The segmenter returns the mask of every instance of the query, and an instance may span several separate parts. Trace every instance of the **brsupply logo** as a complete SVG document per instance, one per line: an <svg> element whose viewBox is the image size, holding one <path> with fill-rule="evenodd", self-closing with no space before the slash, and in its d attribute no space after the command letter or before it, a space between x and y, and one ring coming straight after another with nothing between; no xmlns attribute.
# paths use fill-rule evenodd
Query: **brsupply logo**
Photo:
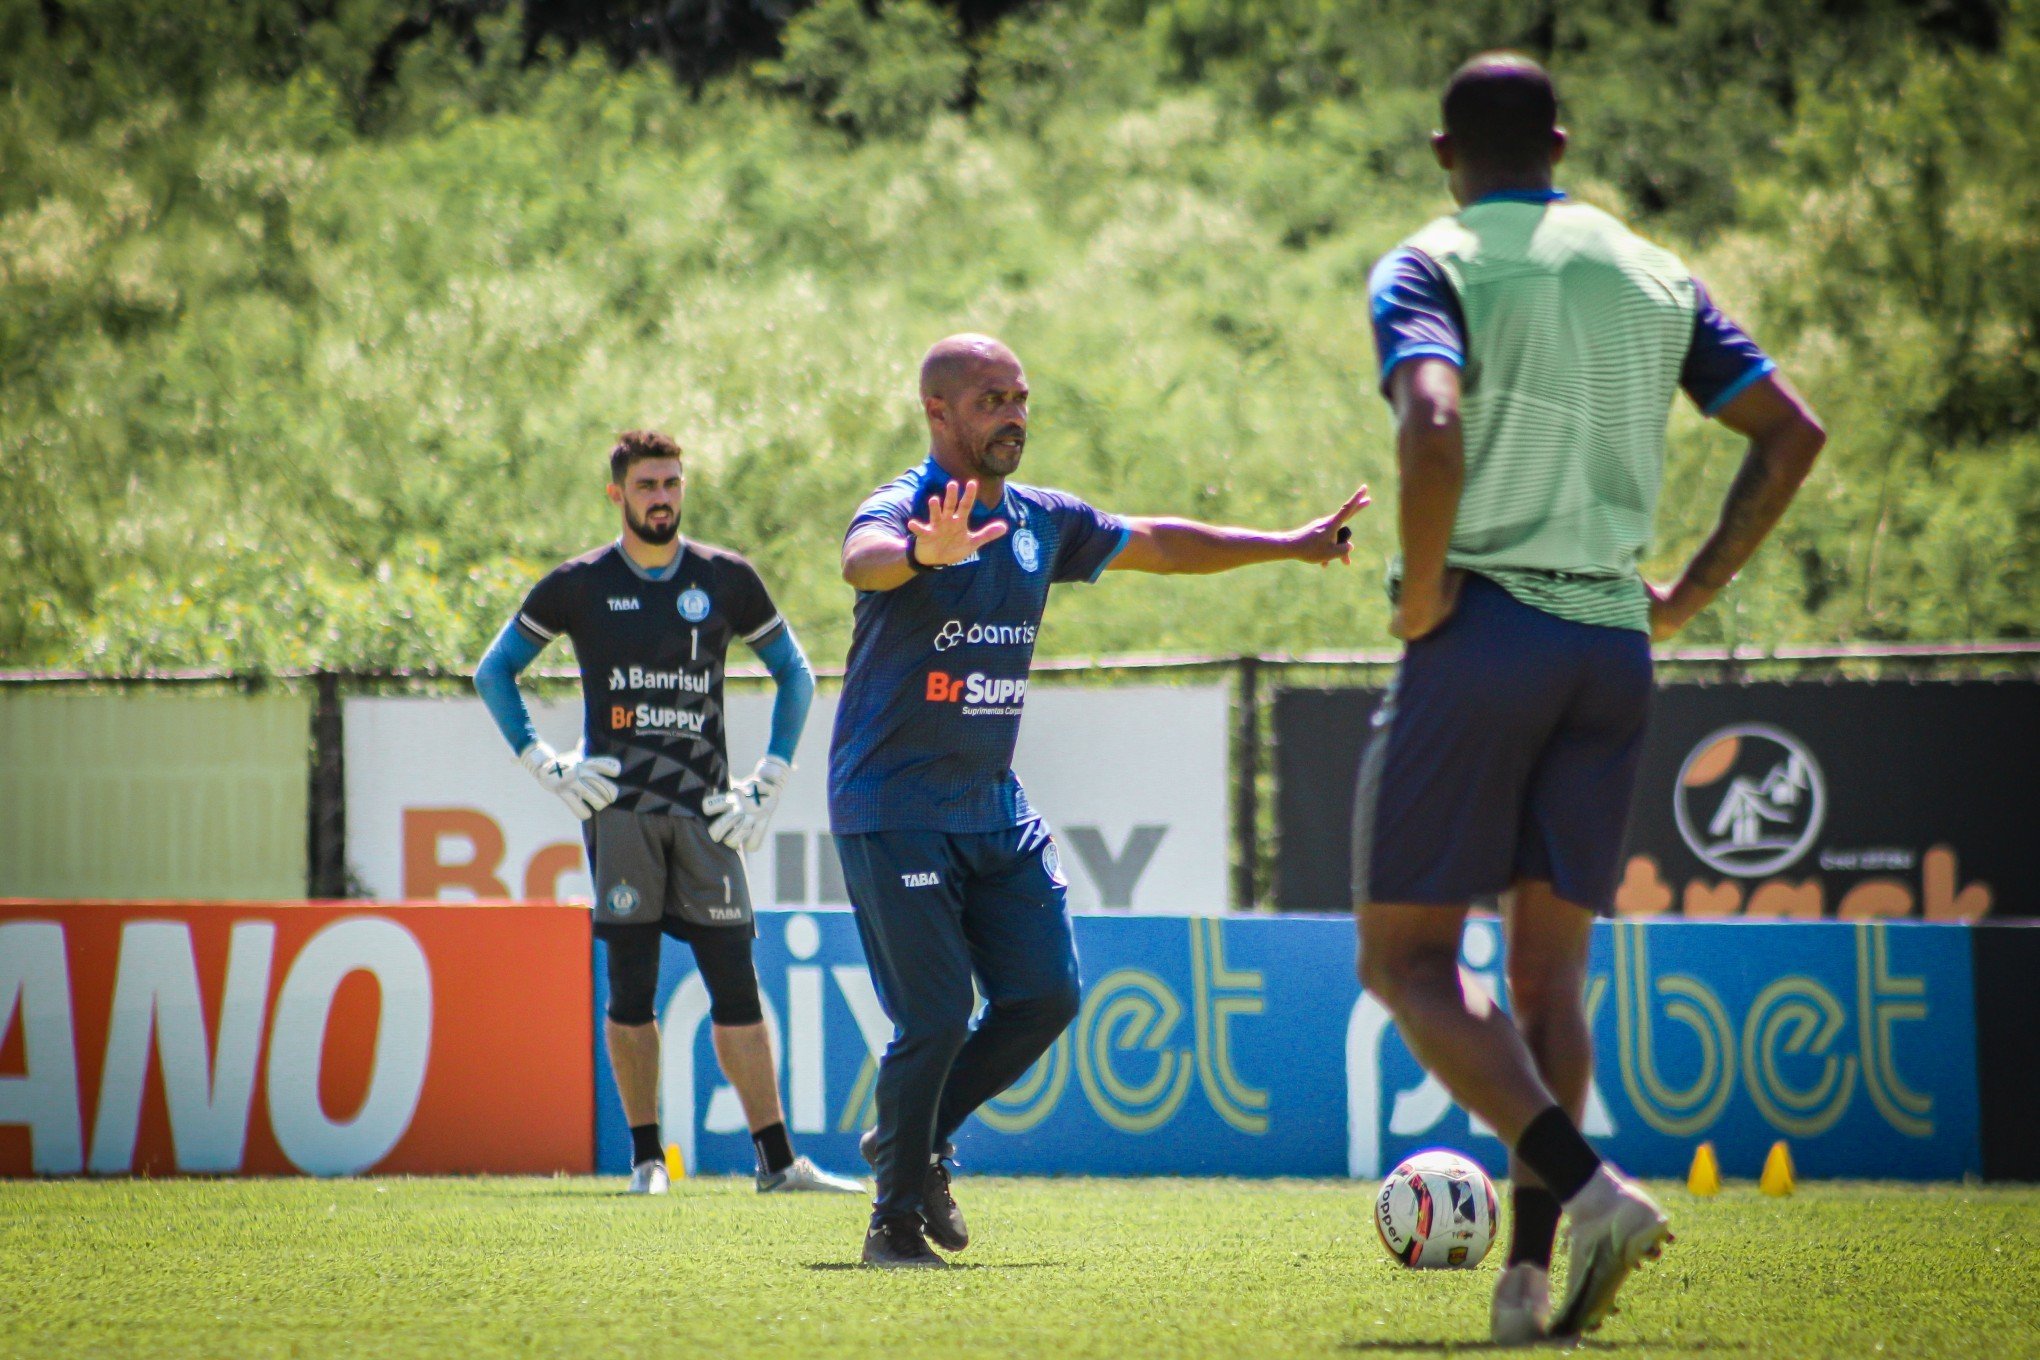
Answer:
<svg viewBox="0 0 2040 1360"><path fill-rule="evenodd" d="M1027 678L994 677L975 672L959 677L937 670L931 670L927 677L926 700L939 703L959 703L964 716L1020 716L1028 684Z"/></svg>
<svg viewBox="0 0 2040 1360"><path fill-rule="evenodd" d="M1776 873L1798 861L1817 840L1825 814L1825 787L1818 765L1800 741L1780 729L1763 724L1737 724L1703 737L1681 766L1674 793L1674 817L1682 839L1697 857L1720 873L1749 879Z"/></svg>
<svg viewBox="0 0 2040 1360"><path fill-rule="evenodd" d="M633 707L617 705L611 707L611 730L670 731L697 736L703 735L706 715L699 710L642 704Z"/></svg>
<svg viewBox="0 0 2040 1360"><path fill-rule="evenodd" d="M944 623L934 638L934 649L940 653L961 645L1013 646L1033 646L1039 629L1033 624L997 624L973 623L967 626L959 620L951 619Z"/></svg>

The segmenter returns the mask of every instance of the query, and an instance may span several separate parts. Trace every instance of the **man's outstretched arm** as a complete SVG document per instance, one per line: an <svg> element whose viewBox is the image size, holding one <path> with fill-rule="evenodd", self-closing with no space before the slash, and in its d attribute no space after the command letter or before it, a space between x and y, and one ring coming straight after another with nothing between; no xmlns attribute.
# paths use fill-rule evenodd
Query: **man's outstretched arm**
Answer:
<svg viewBox="0 0 2040 1360"><path fill-rule="evenodd" d="M1326 565L1333 561L1350 562L1351 534L1344 524L1369 503L1368 489L1362 485L1333 513L1292 530L1272 531L1216 526L1178 518L1128 517L1126 543L1105 569L1165 574L1210 574L1265 562L1294 560Z"/></svg>
<svg viewBox="0 0 2040 1360"><path fill-rule="evenodd" d="M1801 397L1774 372L1749 385L1713 415L1749 440L1747 453L1731 485L1716 527L1672 586L1652 589L1651 628L1653 640L1668 640L1705 607L1749 560L1785 512L1825 443L1827 433Z"/></svg>

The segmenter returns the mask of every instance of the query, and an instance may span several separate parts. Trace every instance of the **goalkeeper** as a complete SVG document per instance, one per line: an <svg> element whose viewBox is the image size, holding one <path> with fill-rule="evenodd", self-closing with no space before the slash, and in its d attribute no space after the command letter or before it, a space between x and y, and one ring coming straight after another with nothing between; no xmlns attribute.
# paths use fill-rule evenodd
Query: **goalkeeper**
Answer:
<svg viewBox="0 0 2040 1360"><path fill-rule="evenodd" d="M738 1093L757 1154L757 1190L864 1192L856 1181L828 1174L794 1153L782 1113L751 948L755 930L743 852L759 849L787 778L815 687L806 659L750 563L738 555L679 535L684 481L680 447L665 434L634 430L621 435L610 454L609 500L622 511L620 539L562 564L537 584L477 667L476 686L522 764L581 820L595 888L594 932L605 944L609 992L605 1039L633 1143L631 1193L662 1194L668 1189L656 1103L661 1048L653 1004L662 934L688 942L709 995L713 1044L724 1074ZM731 786L723 725L724 655L737 637L762 657L778 686L767 753L751 776ZM586 707L583 747L559 754L539 740L517 685L517 676L561 633L572 637Z"/></svg>

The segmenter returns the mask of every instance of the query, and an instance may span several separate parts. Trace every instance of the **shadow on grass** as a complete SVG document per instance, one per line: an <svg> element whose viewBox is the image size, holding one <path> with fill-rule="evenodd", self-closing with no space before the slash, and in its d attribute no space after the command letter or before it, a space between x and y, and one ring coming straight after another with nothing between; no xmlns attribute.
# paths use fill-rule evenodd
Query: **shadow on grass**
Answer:
<svg viewBox="0 0 2040 1360"><path fill-rule="evenodd" d="M1421 1353L1447 1355L1466 1353L1527 1354L1550 1354L1556 1352L1617 1353L1633 1347L1647 1347L1658 1351L1695 1352L1748 1350L1748 1344L1740 1341L1716 1342L1698 1338L1672 1340L1656 1337L1638 1337L1633 1340L1585 1339L1522 1344L1505 1344L1492 1341L1423 1339L1399 1340L1387 1338L1343 1341L1339 1346L1340 1351L1365 1354Z"/></svg>
<svg viewBox="0 0 2040 1360"><path fill-rule="evenodd" d="M1055 1267L1058 1263L1041 1261L1001 1263L967 1262L952 1262L946 1268L950 1270L961 1270L1004 1271L1049 1268ZM828 1261L810 1263L806 1269L818 1272L878 1270L858 1262ZM913 1273L910 1269L887 1273ZM925 1267L930 1273L941 1273Z"/></svg>

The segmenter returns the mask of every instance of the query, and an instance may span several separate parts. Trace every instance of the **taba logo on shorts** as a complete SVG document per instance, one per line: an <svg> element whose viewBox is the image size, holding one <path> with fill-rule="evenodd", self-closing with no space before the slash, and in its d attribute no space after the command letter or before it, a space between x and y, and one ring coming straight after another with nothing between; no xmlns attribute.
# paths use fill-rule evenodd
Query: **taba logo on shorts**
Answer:
<svg viewBox="0 0 2040 1360"><path fill-rule="evenodd" d="M972 623L966 627L960 620L952 619L944 623L934 638L934 649L940 653L960 645L1031 646L1037 638L1038 628L1031 624Z"/></svg>
<svg viewBox="0 0 2040 1360"><path fill-rule="evenodd" d="M918 888L939 886L940 880L939 873L934 871L901 873L901 882L905 888Z"/></svg>
<svg viewBox="0 0 2040 1360"><path fill-rule="evenodd" d="M625 916L632 914L638 907L640 900L638 892L628 883L618 883L609 890L606 899L606 907L612 915Z"/></svg>
<svg viewBox="0 0 2040 1360"><path fill-rule="evenodd" d="M708 595L698 588L691 588L681 593L677 601L678 611L685 620L691 623L698 623L707 618L711 607Z"/></svg>
<svg viewBox="0 0 2040 1360"><path fill-rule="evenodd" d="M1699 859L1718 872L1746 879L1778 873L1800 859L1818 838L1826 810L1823 776L1809 751L1790 734L1766 724L1736 724L1704 737L1682 763L1674 792L1675 821L1685 843Z"/></svg>
<svg viewBox="0 0 2040 1360"><path fill-rule="evenodd" d="M1038 539L1030 529L1022 527L1013 535L1013 552L1016 560L1023 570L1030 573L1036 572L1040 564Z"/></svg>
<svg viewBox="0 0 2040 1360"><path fill-rule="evenodd" d="M608 607L612 612L629 611L638 611L641 607L640 599L633 597L609 597L607 601Z"/></svg>

